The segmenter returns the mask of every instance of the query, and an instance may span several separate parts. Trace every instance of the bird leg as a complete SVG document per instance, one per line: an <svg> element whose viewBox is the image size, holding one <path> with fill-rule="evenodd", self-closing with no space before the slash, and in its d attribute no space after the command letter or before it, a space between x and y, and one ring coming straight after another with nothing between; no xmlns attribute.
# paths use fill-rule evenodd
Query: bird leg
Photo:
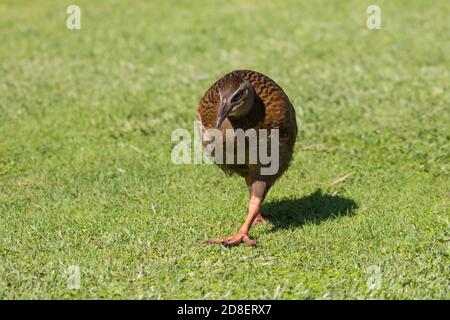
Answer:
<svg viewBox="0 0 450 320"><path fill-rule="evenodd" d="M258 214L254 220L252 224L253 225L259 224L259 223L263 224L267 224L267 220L263 214L259 213Z"/></svg>
<svg viewBox="0 0 450 320"><path fill-rule="evenodd" d="M239 230L234 236L223 239L214 239L209 241L212 243L221 243L227 246L236 246L243 242L248 245L256 245L257 241L249 238L249 233L250 229L259 213L266 193L266 183L262 181L255 181L251 186L251 194L248 207L248 213L246 218L243 224Z"/></svg>
<svg viewBox="0 0 450 320"><path fill-rule="evenodd" d="M267 219L270 215L270 214L266 212L264 213L260 210L257 215L252 224L253 225L255 225L259 223L265 224L269 221ZM252 186L251 182L250 177L246 176L245 179L249 192L250 198L252 195Z"/></svg>

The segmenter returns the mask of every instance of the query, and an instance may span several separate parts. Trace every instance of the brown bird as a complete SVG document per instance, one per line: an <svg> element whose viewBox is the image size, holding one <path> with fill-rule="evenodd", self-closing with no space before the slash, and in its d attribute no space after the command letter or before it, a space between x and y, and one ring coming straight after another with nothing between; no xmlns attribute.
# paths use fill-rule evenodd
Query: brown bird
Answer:
<svg viewBox="0 0 450 320"><path fill-rule="evenodd" d="M295 111L286 94L274 81L265 75L252 70L237 70L225 75L213 84L200 100L197 116L203 146L207 147L212 142L205 134L210 129L218 129L222 139L215 140L216 146L224 145L232 139L232 145L237 146L236 138L231 138L226 135L226 131L241 129L245 132L250 129L256 129L258 144L258 152L264 146L272 158L278 150L278 170L274 173L264 173L262 169L268 167L267 162L263 162L259 155L256 161L250 161L251 150L249 139L252 135L246 136L245 145L245 159L243 163L236 162L237 156L233 157L233 163L221 163L217 161L220 168L228 174L235 174L244 177L250 194L247 217L238 232L232 237L210 240L211 243L221 243L228 246L234 246L243 243L254 246L257 242L249 237L249 231L252 225L264 221L268 215L261 213L262 204L267 193L274 183L287 169L292 158L293 150L296 139L297 129ZM278 129L278 142L275 146L271 143L275 136L272 129ZM266 129L269 134L266 140L262 138L261 129Z"/></svg>

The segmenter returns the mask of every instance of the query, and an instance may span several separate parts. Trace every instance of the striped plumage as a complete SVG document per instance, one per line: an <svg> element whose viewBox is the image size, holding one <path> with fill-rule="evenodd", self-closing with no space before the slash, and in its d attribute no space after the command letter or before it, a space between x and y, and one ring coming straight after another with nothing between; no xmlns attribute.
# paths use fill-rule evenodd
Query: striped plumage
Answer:
<svg viewBox="0 0 450 320"><path fill-rule="evenodd" d="M219 127L223 134L225 141L225 129L241 129L246 130L252 128L257 129L279 129L279 171L274 175L261 175L260 171L261 163L249 164L247 160L246 164L219 164L220 168L229 174L237 174L245 178L250 194L249 212L245 223L238 233L233 237L222 240L213 240L228 245L236 245L242 242L249 244L257 243L248 237L248 232L252 223L263 220L260 211L263 200L269 189L288 167L292 157L297 131L295 111L283 90L270 78L260 73L249 70L237 70L225 75L213 84L200 100L197 116L201 133L207 129Z"/></svg>

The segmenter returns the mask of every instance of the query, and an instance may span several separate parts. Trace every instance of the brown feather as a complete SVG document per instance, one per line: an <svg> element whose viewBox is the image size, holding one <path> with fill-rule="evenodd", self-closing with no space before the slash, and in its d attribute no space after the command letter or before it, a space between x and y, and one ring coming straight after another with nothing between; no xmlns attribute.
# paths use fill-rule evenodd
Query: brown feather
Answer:
<svg viewBox="0 0 450 320"><path fill-rule="evenodd" d="M221 126L222 132L227 129L243 129L244 131L251 128L257 129L279 129L280 155L280 167L276 175L264 177L258 174L260 166L259 164L230 165L226 164L218 166L228 174L235 173L246 178L250 181L261 180L266 181L269 187L283 174L288 167L292 158L293 150L297 134L297 128L295 111L289 99L282 89L271 79L265 75L251 70L237 70L225 75L213 84L206 92L201 99L198 108L197 119L201 124L204 129L214 128L217 120L220 106L220 98L219 89L226 90L233 90L237 83L242 79L247 80L251 85L256 93L253 98L253 107L248 114L241 118L227 118Z"/></svg>

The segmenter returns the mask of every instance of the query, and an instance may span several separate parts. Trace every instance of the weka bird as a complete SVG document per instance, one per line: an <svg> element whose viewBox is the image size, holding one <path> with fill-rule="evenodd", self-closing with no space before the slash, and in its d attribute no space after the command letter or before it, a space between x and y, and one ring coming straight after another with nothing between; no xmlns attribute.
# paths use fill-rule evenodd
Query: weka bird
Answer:
<svg viewBox="0 0 450 320"><path fill-rule="evenodd" d="M251 70L237 70L225 75L213 84L200 100L197 116L197 122L199 126L201 136L208 129L219 129L222 134L224 145L226 140L225 130L248 129L265 129L269 131L273 129L278 129L279 139L279 165L278 170L275 174L267 175L262 174L261 169L264 165L259 160L255 163L250 163L247 156L244 164L219 164L220 168L228 174L236 174L244 177L250 194L247 217L239 230L234 236L222 239L214 239L209 241L213 243L221 243L227 246L234 246L243 243L254 246L257 242L249 237L249 231L252 225L258 222L265 222L266 215L261 213L262 204L267 193L274 183L287 169L292 158L293 150L296 139L297 129L295 111L286 94L274 81L265 75ZM210 142L202 138L202 143L205 148ZM263 143L270 144L270 136Z"/></svg>

